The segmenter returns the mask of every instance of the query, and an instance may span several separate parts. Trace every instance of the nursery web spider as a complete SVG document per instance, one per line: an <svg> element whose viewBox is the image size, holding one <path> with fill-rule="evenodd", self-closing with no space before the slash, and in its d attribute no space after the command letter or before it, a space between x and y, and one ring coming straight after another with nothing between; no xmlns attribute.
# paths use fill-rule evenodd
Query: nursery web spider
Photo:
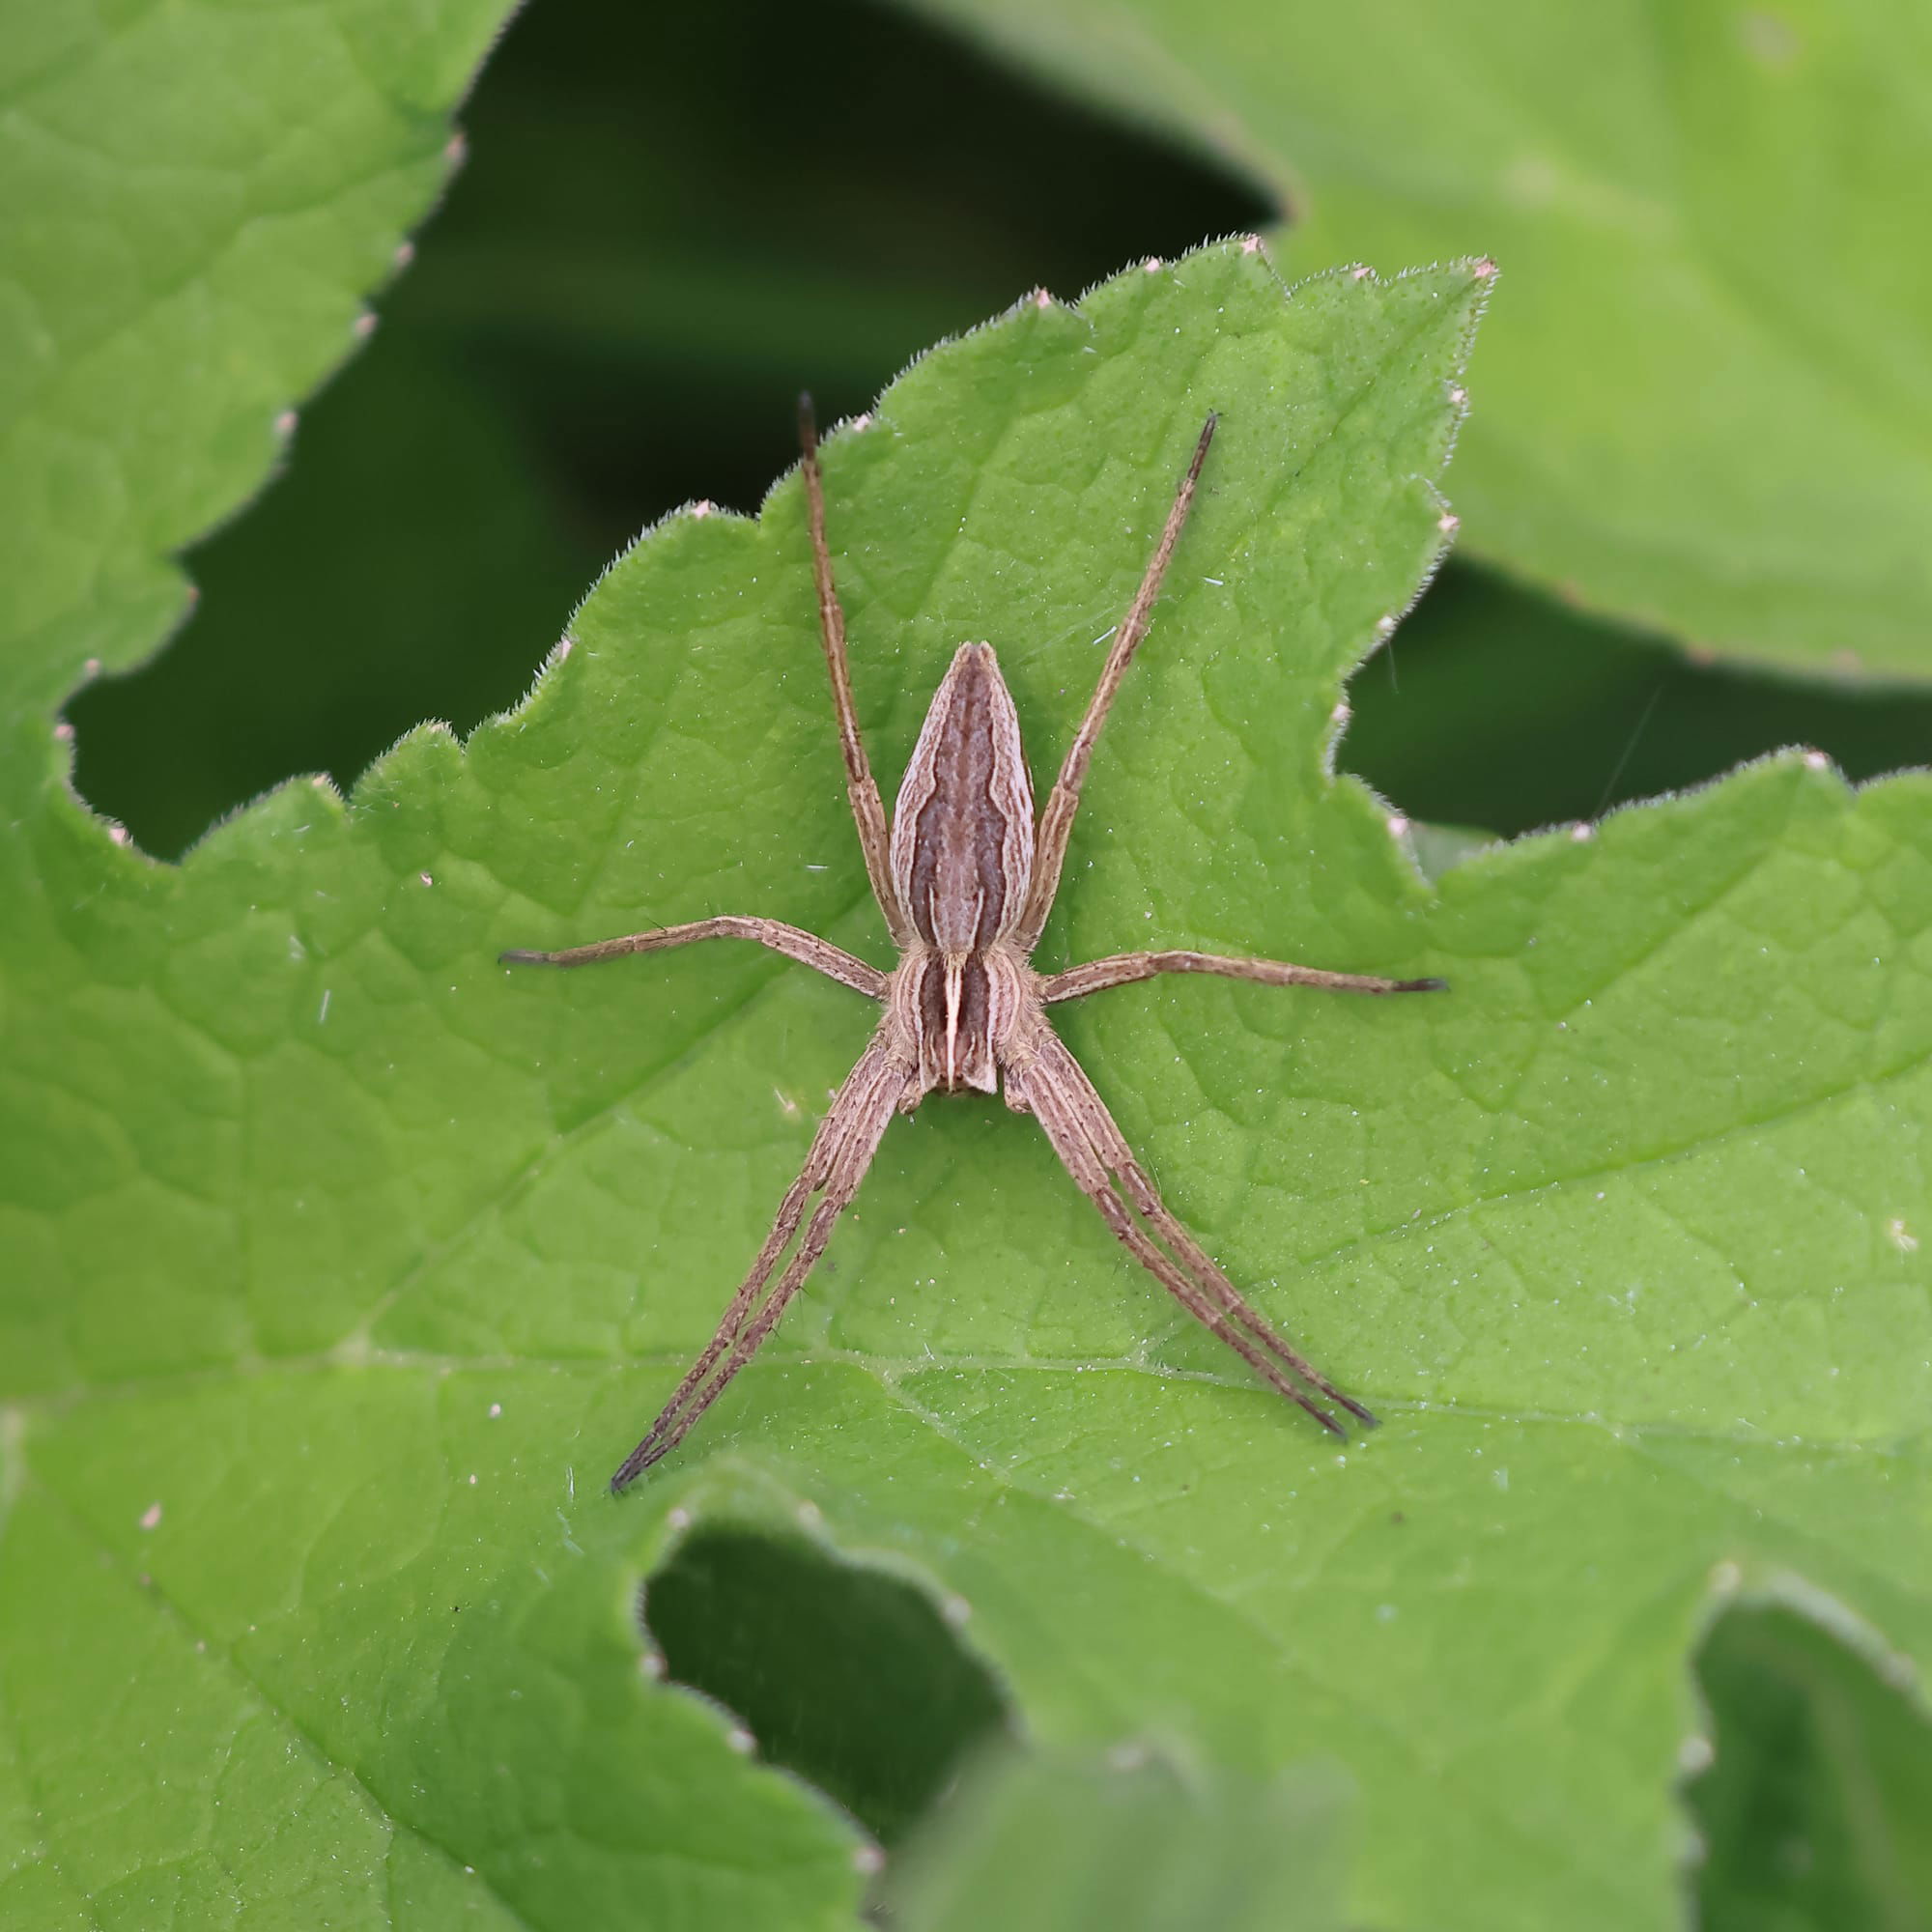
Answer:
<svg viewBox="0 0 1932 1932"><path fill-rule="evenodd" d="M1011 1111L1035 1114L1063 1164L1123 1245L1192 1316L1238 1353L1264 1380L1340 1435L1344 1426L1290 1376L1369 1425L1376 1418L1333 1385L1265 1321L1164 1204L1079 1064L1047 1024L1046 1006L1165 973L1203 973L1270 984L1378 994L1440 990L1437 979L1392 980L1273 961L1169 950L1116 955L1043 976L1029 965L1056 895L1087 768L1112 703L1149 624L1216 429L1208 415L1136 596L1116 633L1090 703L1037 823L1014 706L988 642L962 643L931 703L889 825L855 718L842 611L835 590L812 412L801 399L803 469L822 635L854 819L872 890L900 958L885 973L807 932L768 918L723 916L555 952L504 952L504 962L571 967L718 938L753 940L882 1003L879 1027L834 1100L754 1261L716 1331L645 1435L611 1479L615 1492L671 1452L770 1334L827 1245L838 1215L855 1196L895 1111L912 1111L929 1092L1000 1091Z"/></svg>

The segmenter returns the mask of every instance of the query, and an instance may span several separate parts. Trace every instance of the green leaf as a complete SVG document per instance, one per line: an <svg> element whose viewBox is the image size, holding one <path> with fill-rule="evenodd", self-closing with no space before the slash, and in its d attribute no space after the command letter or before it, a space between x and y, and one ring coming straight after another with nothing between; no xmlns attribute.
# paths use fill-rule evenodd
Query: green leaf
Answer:
<svg viewBox="0 0 1932 1932"><path fill-rule="evenodd" d="M1883 0L1775 0L1769 5L1547 7L1525 0L1387 0L1371 7L1281 6L1270 0L922 0L923 6L1094 93L1179 127L1272 185L1289 213L1288 259L1298 272L1360 259L1379 266L1480 251L1496 257L1509 283L1471 377L1478 404L1458 469L1458 496L1473 552L1596 607L1729 653L1809 670L1861 668L1892 676L1932 674L1932 283L1923 248L1924 182L1932 172L1932 28L1924 12Z"/></svg>
<svg viewBox="0 0 1932 1932"><path fill-rule="evenodd" d="M456 158L447 116L506 14L504 0L430 0L405 9L367 0L241 10L190 0L173 7L14 8L0 58L0 647L10 691L45 705L66 695L82 667L121 668L145 654L187 608L188 586L167 559L260 487L289 434L284 412L348 353L365 320L360 298L393 270L408 227L422 216Z"/></svg>
<svg viewBox="0 0 1932 1932"><path fill-rule="evenodd" d="M17 1884L102 1899L247 1866L246 1900L401 1861L444 1888L421 1921L485 1896L530 1924L834 1924L851 1910L853 1833L795 1784L734 1756L728 1720L639 1673L637 1581L697 1529L810 1533L933 1589L1039 1740L1079 1745L1158 1734L1187 1758L1263 1780L1318 1751L1345 1764L1362 1798L1351 1917L1388 1927L1661 1926L1675 1918L1682 1832L1670 1792L1712 1566L1761 1561L1803 1572L1916 1659L1928 1644L1926 1059L1932 1046L1926 781L1856 792L1796 756L1657 808L1464 860L1430 895L1371 795L1325 766L1342 683L1440 553L1440 470L1481 280L1468 267L1280 287L1238 244L1105 284L1080 310L1033 305L925 358L826 452L834 537L874 762L895 775L956 642L996 641L1038 768L1065 744L1208 407L1223 423L1167 597L1095 762L1046 963L1159 940L1453 980L1443 998L1358 1003L1192 980L1124 989L1067 1012L1065 1028L1179 1209L1269 1313L1387 1420L1338 1452L1131 1270L1026 1121L963 1102L896 1124L810 1290L680 1456L621 1505L598 1488L712 1327L871 1018L850 994L750 949L723 947L562 977L505 974L494 953L727 909L774 914L882 957L843 802L795 482L758 519L675 517L612 567L524 708L461 746L429 728L399 745L354 798L295 783L215 832L176 872L116 846L74 808L46 737L0 768L5 1064L0 1139L0 1350L11 1508L0 1590L0 1815L34 1821ZM228 1771L238 1734L279 1772L267 1815ZM362 1838L327 1860L331 1801Z"/></svg>
<svg viewBox="0 0 1932 1932"><path fill-rule="evenodd" d="M1009 1758L981 1766L974 1782L889 1889L890 1923L901 1932L978 1932L994 1925L1016 1932L1310 1932L1342 1927L1341 1791L1318 1774L1290 1775L1264 1785L1210 1768L1191 1777L1145 1748L1119 1747L1108 1760Z"/></svg>

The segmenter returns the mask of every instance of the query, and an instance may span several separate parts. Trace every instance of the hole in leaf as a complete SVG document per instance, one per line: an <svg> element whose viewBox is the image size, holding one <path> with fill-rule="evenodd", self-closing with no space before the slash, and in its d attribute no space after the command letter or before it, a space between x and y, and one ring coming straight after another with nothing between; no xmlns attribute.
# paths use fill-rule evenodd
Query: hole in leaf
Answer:
<svg viewBox="0 0 1932 1932"><path fill-rule="evenodd" d="M894 1846L953 1781L967 1753L1009 1722L1006 1705L985 1665L967 1652L929 1597L911 1584L875 1569L839 1562L807 1542L731 1529L695 1530L646 1583L642 1614L671 1680L708 1695L737 1716L756 1741L763 1759L797 1774L840 1803L884 1846Z"/></svg>
<svg viewBox="0 0 1932 1932"><path fill-rule="evenodd" d="M1695 1670L1712 1717L1712 1764L1686 1786L1685 1801L1705 1840L1706 1854L1693 1878L1697 1922L1708 1932L1900 1932L1932 1924L1932 1729L1915 1698L1831 1631L1783 1604L1734 1606L1716 1621L1697 1655Z"/></svg>

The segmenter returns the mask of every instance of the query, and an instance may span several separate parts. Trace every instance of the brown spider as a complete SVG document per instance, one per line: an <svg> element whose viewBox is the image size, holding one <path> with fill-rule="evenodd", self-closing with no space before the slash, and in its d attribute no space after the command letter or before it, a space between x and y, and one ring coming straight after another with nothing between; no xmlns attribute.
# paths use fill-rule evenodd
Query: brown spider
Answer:
<svg viewBox="0 0 1932 1932"><path fill-rule="evenodd" d="M1165 1206L1079 1064L1047 1024L1046 1006L1163 973L1204 973L1267 983L1378 994L1441 990L1439 979L1397 980L1176 950L1116 955L1042 977L1029 964L1055 897L1086 771L1110 707L1147 628L1216 427L1208 415L1136 597L1117 632L1092 698L1037 825L1015 710L990 643L962 643L934 696L899 792L890 829L855 719L842 612L834 584L811 405L801 401L802 460L822 630L854 818L872 890L900 958L888 974L796 927L759 917L718 917L557 952L504 952L503 962L574 966L716 938L753 940L883 1003L882 1022L833 1103L758 1254L713 1337L611 1482L616 1492L670 1452L768 1337L828 1243L838 1216L857 1192L895 1111L913 1111L929 1092L1001 1091L1010 1110L1036 1115L1064 1165L1129 1252L1195 1317L1275 1388L1339 1435L1344 1427L1285 1371L1370 1425L1371 1412L1328 1382L1262 1318Z"/></svg>

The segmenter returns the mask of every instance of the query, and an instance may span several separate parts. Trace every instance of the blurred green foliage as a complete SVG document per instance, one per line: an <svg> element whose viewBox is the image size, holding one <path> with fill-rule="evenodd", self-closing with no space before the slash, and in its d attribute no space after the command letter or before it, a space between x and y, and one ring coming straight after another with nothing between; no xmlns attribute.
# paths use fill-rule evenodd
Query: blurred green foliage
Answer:
<svg viewBox="0 0 1932 1932"><path fill-rule="evenodd" d="M1932 1917L1932 1735L1915 1669L1826 1605L1808 1602L1786 1582L1784 1589L1737 1604L1717 1619L1697 1653L1696 1671L1712 1712L1711 1761L1687 1793L1702 1833L1698 1892L1705 1932L1825 1932L1825 1928L1870 1928L1872 1932L1923 1932Z"/></svg>
<svg viewBox="0 0 1932 1932"><path fill-rule="evenodd" d="M1146 1747L1126 1741L1102 1759L1059 1752L984 1758L943 1823L887 1881L883 1921L897 1932L1337 1932L1346 1924L1346 1779L1312 1768L1262 1781L1213 1766L1181 1771Z"/></svg>

